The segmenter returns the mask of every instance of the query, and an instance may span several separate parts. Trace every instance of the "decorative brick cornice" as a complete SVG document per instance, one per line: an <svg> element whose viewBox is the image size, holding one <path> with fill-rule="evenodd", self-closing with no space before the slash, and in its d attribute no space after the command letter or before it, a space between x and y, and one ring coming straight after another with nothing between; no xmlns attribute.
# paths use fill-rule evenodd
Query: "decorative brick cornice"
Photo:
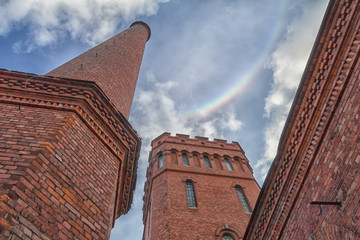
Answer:
<svg viewBox="0 0 360 240"><path fill-rule="evenodd" d="M120 163L119 176L114 219L127 212L130 208L132 200L132 196L136 180L137 160L139 156L141 141L138 135L124 116L114 108L102 91L94 82L88 81L50 77L11 71L0 69L0 102L18 105L20 110L22 106L27 106L47 108L65 111L70 111L76 113L79 117L87 126L107 147L117 158Z"/></svg>
<svg viewBox="0 0 360 240"><path fill-rule="evenodd" d="M279 146L278 153L271 168L250 223L246 235L247 239L276 239L280 237L299 193L310 169L329 124L341 98L343 92L353 72L353 68L359 59L360 39L359 1L331 1L321 27L318 37L288 118Z"/></svg>

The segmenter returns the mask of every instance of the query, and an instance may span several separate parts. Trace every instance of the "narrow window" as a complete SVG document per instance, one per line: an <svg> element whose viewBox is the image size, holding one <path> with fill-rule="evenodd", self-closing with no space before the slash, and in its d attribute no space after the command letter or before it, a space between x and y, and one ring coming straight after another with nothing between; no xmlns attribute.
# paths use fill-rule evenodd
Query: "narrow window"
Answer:
<svg viewBox="0 0 360 240"><path fill-rule="evenodd" d="M210 169L212 168L209 158L206 156L204 156L204 161L207 168Z"/></svg>
<svg viewBox="0 0 360 240"><path fill-rule="evenodd" d="M177 153L175 152L171 152L171 160L172 164L177 165L178 165Z"/></svg>
<svg viewBox="0 0 360 240"><path fill-rule="evenodd" d="M245 171L243 165L242 167L241 159L237 157L233 159L235 160L234 163L240 171L244 172Z"/></svg>
<svg viewBox="0 0 360 240"><path fill-rule="evenodd" d="M192 158L193 156L193 162L195 167L201 167L199 156L197 154L193 154Z"/></svg>
<svg viewBox="0 0 360 240"><path fill-rule="evenodd" d="M197 207L196 202L194 189L193 184L191 181L186 181L186 190L188 203L188 207Z"/></svg>
<svg viewBox="0 0 360 240"><path fill-rule="evenodd" d="M243 192L241 188L242 187L236 186L236 191L240 201L242 205L245 212L247 213L251 213L251 211L249 205Z"/></svg>
<svg viewBox="0 0 360 240"><path fill-rule="evenodd" d="M160 155L158 159L158 167L159 169L163 167L163 155Z"/></svg>
<svg viewBox="0 0 360 240"><path fill-rule="evenodd" d="M225 163L227 167L227 168L229 171L233 171L233 168L229 160L227 159L225 159Z"/></svg>
<svg viewBox="0 0 360 240"><path fill-rule="evenodd" d="M214 168L223 170L223 168L221 164L220 160L218 156L214 156Z"/></svg>
<svg viewBox="0 0 360 240"><path fill-rule="evenodd" d="M225 234L222 236L222 240L234 240L234 238L229 234Z"/></svg>
<svg viewBox="0 0 360 240"><path fill-rule="evenodd" d="M188 158L186 154L182 154L183 165L185 166L189 166L189 163Z"/></svg>

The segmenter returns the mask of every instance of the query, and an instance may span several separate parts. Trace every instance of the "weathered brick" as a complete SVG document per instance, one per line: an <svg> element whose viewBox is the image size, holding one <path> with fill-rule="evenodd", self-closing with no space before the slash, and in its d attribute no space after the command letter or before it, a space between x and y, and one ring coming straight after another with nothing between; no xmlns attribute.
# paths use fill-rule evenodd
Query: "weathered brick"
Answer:
<svg viewBox="0 0 360 240"><path fill-rule="evenodd" d="M7 220L0 216L0 224L4 225L6 228L10 228L11 225L10 222L7 221Z"/></svg>

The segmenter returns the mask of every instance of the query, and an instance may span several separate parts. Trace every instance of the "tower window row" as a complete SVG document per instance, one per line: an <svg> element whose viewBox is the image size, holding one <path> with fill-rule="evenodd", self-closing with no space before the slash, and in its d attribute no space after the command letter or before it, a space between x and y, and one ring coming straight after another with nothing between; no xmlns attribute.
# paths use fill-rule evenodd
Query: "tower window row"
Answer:
<svg viewBox="0 0 360 240"><path fill-rule="evenodd" d="M181 155L182 165L180 162L180 165L188 167L190 166L199 167L204 166L208 169L215 169L224 170L224 168L229 171L235 171L235 169L239 171L244 172L245 171L240 159L236 157L235 156L235 161L232 162L226 157L223 158L224 166L221 162L221 158L217 155L214 155L211 161L209 156L204 154L202 158L200 156L202 155L194 154L192 156L193 160L190 164L188 153L182 153ZM177 153L175 152L171 152L169 162L172 165L179 165L178 160ZM157 157L158 167L159 169L163 167L164 165L164 157L162 153ZM203 163L200 162L203 161Z"/></svg>
<svg viewBox="0 0 360 240"><path fill-rule="evenodd" d="M186 192L187 198L188 207L192 208L196 208L197 206L196 198L195 194L194 185L192 181L190 180L186 180L185 184L186 188ZM247 213L251 213L251 210L249 204L245 195L241 187L237 185L235 188L236 193L242 206L244 211Z"/></svg>

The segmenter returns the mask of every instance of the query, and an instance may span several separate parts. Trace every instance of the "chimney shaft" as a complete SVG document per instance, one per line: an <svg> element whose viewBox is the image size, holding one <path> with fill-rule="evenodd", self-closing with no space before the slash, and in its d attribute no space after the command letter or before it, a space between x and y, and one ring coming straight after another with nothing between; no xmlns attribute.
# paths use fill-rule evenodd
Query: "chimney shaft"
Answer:
<svg viewBox="0 0 360 240"><path fill-rule="evenodd" d="M108 97L117 109L128 119L131 107L145 45L151 34L149 26L145 23L140 21L134 23L126 30L89 50L46 74L46 75L55 77L88 80L96 82Z"/></svg>

